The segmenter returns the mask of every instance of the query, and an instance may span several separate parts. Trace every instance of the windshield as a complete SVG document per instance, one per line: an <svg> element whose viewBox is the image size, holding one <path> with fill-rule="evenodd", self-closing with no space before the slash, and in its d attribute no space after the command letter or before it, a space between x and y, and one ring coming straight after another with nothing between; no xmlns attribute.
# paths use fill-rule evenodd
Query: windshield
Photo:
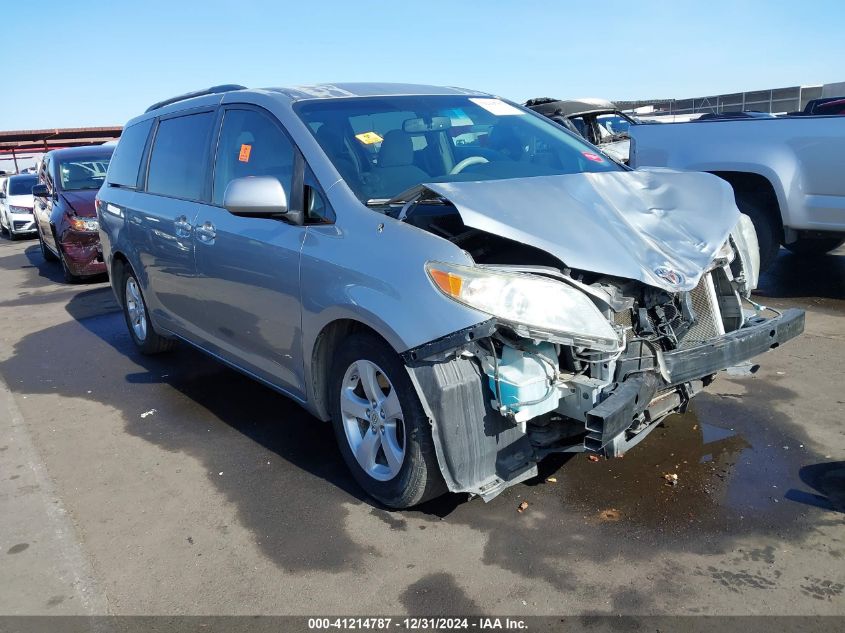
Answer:
<svg viewBox="0 0 845 633"><path fill-rule="evenodd" d="M471 181L619 170L619 166L597 152L593 147L540 116L515 107L499 99L459 96L399 96L308 101L299 105L296 110L353 192L364 202L390 199L418 184L429 182Z"/></svg>
<svg viewBox="0 0 845 633"><path fill-rule="evenodd" d="M60 163L59 170L62 190L76 190L99 189L104 181L110 157L96 156L98 157L81 158Z"/></svg>
<svg viewBox="0 0 845 633"><path fill-rule="evenodd" d="M17 176L9 179L9 196L22 195L31 195L33 186L37 185L37 177L33 176Z"/></svg>

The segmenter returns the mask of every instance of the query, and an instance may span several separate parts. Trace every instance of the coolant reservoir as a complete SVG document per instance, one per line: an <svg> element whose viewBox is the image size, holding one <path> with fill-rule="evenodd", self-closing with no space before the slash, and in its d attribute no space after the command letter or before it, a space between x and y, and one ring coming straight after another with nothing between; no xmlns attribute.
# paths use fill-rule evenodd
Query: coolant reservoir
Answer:
<svg viewBox="0 0 845 633"><path fill-rule="evenodd" d="M559 401L559 390L553 385L558 363L554 346L550 343L526 344L527 353L508 346L503 347L498 369L500 403L514 413L516 422L523 422L556 409ZM497 394L494 375L488 374L490 389ZM547 361L542 360L539 356L543 356Z"/></svg>

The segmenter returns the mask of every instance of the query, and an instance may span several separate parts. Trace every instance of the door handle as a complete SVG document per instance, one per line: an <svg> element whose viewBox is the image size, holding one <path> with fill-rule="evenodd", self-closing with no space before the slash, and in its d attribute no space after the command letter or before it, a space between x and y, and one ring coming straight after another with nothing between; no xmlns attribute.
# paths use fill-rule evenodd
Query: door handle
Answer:
<svg viewBox="0 0 845 633"><path fill-rule="evenodd" d="M206 221L200 226L196 227L195 232L199 241L208 245L213 245L216 237L216 230L214 225L210 221Z"/></svg>
<svg viewBox="0 0 845 633"><path fill-rule="evenodd" d="M185 215L177 217L174 221L174 225L175 235L182 238L190 237L191 232L193 228L188 221Z"/></svg>

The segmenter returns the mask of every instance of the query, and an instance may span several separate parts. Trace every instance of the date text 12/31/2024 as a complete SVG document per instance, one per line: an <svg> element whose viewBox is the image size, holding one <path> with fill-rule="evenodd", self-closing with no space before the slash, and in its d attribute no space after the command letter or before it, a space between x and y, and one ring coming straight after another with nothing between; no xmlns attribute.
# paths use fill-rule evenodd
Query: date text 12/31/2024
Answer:
<svg viewBox="0 0 845 633"><path fill-rule="evenodd" d="M520 618L500 617L477 617L473 618L459 617L454 618L444 617L406 617L402 618L380 617L341 617L337 618L308 618L308 630L359 630L381 631L395 630L420 631L457 630L475 630L482 631L505 630L527 630L526 622Z"/></svg>

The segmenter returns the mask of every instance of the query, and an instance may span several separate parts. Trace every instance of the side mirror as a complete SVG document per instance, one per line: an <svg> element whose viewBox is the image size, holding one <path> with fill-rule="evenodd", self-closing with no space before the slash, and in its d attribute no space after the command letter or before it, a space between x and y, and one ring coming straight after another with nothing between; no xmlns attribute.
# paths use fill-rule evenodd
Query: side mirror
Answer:
<svg viewBox="0 0 845 633"><path fill-rule="evenodd" d="M234 215L252 217L266 217L283 216L298 224L302 214L290 211L288 207L288 196L279 180L270 176L249 176L232 180L228 185L224 194L223 206Z"/></svg>
<svg viewBox="0 0 845 633"><path fill-rule="evenodd" d="M47 188L46 184L40 183L32 187L32 196L40 198L45 198L49 197L49 192Z"/></svg>

